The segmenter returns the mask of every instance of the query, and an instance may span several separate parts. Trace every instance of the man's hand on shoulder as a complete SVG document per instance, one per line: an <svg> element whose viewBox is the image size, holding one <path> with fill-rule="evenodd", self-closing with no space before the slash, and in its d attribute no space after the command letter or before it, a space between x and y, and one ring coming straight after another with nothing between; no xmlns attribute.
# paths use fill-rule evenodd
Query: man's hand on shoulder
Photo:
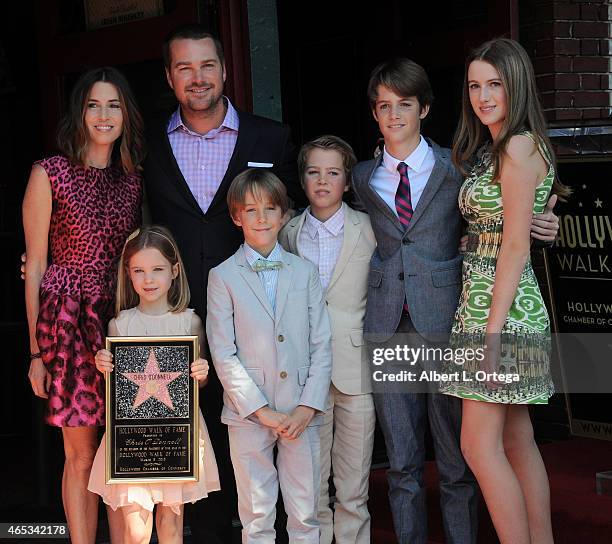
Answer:
<svg viewBox="0 0 612 544"><path fill-rule="evenodd" d="M557 201L557 195L552 195L548 201L544 211L542 214L534 214L532 218L531 231L531 238L552 244L555 240L559 229L559 218L554 214L553 209Z"/></svg>

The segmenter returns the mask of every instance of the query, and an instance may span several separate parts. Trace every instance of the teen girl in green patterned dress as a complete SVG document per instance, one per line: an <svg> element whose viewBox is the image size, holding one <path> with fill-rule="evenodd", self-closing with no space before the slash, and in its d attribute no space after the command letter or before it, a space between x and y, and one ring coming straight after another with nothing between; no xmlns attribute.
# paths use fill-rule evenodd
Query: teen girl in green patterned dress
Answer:
<svg viewBox="0 0 612 544"><path fill-rule="evenodd" d="M548 479L542 459L534 440L527 404L546 403L554 391L549 372L550 338L549 320L530 261L530 231L532 214L543 212L550 192L563 197L570 192L556 180L554 160L538 98L533 69L525 51L516 41L498 39L482 44L467 60L461 120L454 140L453 159L460 169L485 146L479 161L465 181L459 196L461 210L468 223L468 246L464 257L463 288L452 331L451 344L456 347L486 346L483 360L464 364L465 379L447 383L442 392L463 398L461 446L466 460L478 480L501 543L525 544L553 542Z"/></svg>

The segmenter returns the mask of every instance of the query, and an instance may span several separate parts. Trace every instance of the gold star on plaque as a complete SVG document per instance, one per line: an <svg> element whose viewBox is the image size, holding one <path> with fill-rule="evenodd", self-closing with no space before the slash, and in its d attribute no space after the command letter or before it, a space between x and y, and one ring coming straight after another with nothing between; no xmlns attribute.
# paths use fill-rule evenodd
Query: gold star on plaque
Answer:
<svg viewBox="0 0 612 544"><path fill-rule="evenodd" d="M174 409L173 404L168 391L167 386L182 374L181 372L161 372L153 349L151 349L144 372L140 373L121 373L128 379L139 386L138 392L135 400L133 404L133 409L137 408L148 399L152 397L163 403L172 410Z"/></svg>

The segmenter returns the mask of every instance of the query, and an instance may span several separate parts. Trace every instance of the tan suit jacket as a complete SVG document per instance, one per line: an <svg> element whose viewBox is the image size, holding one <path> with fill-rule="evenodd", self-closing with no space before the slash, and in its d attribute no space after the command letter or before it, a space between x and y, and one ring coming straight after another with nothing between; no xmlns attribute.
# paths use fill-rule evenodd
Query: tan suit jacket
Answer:
<svg viewBox="0 0 612 544"><path fill-rule="evenodd" d="M367 215L344 204L344 237L341 251L325 294L326 302L331 322L333 363L332 370L332 384L343 393L351 395L370 393L372 389L366 351L363 339L363 326L366 304L367 284L370 260L376 246L375 238ZM290 221L279 234L279 242L287 250L299 256L298 239L306 217L305 212Z"/></svg>
<svg viewBox="0 0 612 544"><path fill-rule="evenodd" d="M257 273L252 270L241 246L234 255L210 271L208 285L208 313L206 331L214 366L224 390L224 406L221 420L228 425L248 425L259 424L252 412L267 405L274 410L290 414L298 405L312 407L319 413L309 425L321 424L321 415L328 407L331 367L330 324L317 271L313 264L281 249L284 266L279 271L275 307L273 311Z"/></svg>

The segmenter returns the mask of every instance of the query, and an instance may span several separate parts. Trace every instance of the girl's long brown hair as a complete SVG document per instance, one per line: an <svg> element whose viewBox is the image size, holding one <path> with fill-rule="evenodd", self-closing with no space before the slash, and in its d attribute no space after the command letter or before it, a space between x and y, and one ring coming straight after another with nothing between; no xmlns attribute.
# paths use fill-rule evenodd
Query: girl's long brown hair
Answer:
<svg viewBox="0 0 612 544"><path fill-rule="evenodd" d="M140 167L145 153L142 118L127 80L119 71L111 67L102 67L85 72L77 81L71 92L67 110L58 127L57 138L57 144L59 149L71 162L86 166L86 155L89 142L89 134L84 121L87 104L93 85L98 82L107 82L111 84L117 89L123 117L123 130L118 142L113 147L113 159L115 163L119 164L126 173L135 173Z"/></svg>
<svg viewBox="0 0 612 544"><path fill-rule="evenodd" d="M524 48L514 40L500 38L486 42L472 52L466 60L463 88L461 118L454 137L452 155L454 164L467 176L466 165L474 159L477 150L491 137L487 127L482 124L474 112L470 101L468 85L468 70L471 63L478 60L486 62L495 68L499 74L506 93L507 105L507 114L499 134L493 142L490 150L493 167L493 180L498 179L501 162L511 138L524 131L529 131L533 136L546 161L555 167L555 159L551 143L546 134L546 124L538 96L533 66ZM561 183L555 175L551 193L558 195L561 200L565 200L571 192L569 188Z"/></svg>
<svg viewBox="0 0 612 544"><path fill-rule="evenodd" d="M136 230L128 238L123 249L119 264L116 303L116 316L122 310L134 307L139 304L139 296L135 291L129 276L129 262L132 256L142 249L149 248L156 248L173 266L178 264L178 275L172 282L168 295L168 300L171 312L182 312L188 307L190 300L190 291L183 263L176 242L169 230L161 226L153 225L147 225Z"/></svg>

